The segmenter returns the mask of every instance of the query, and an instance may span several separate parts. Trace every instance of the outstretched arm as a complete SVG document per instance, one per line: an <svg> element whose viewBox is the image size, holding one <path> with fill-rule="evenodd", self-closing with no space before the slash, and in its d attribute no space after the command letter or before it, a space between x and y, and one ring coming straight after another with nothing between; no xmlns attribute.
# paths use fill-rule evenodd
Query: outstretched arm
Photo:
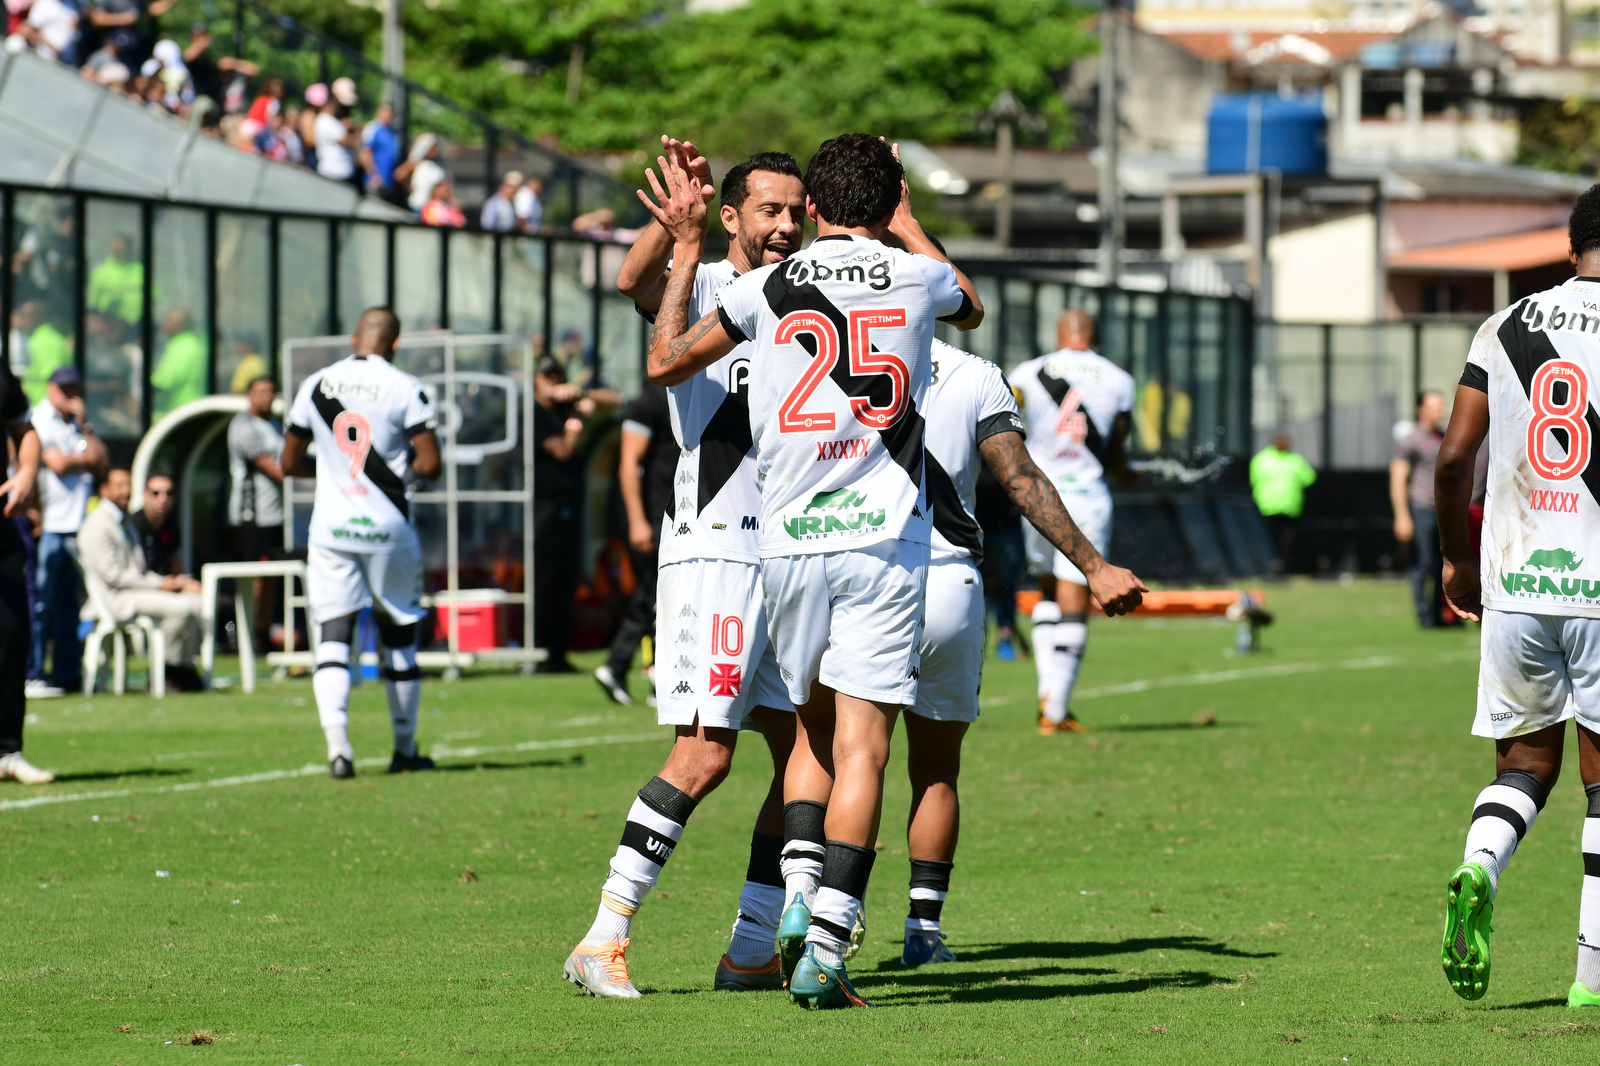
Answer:
<svg viewBox="0 0 1600 1066"><path fill-rule="evenodd" d="M672 234L657 220L647 225L631 248L618 274L617 289L646 311L655 312L660 308L668 282L668 263L672 256L674 241ZM709 163L694 145L662 135L663 150L674 157L690 176L699 180L701 197L708 202L715 194L711 184ZM654 207L643 190L635 191L647 206Z"/></svg>
<svg viewBox="0 0 1600 1066"><path fill-rule="evenodd" d="M1108 616L1130 613L1142 603L1142 593L1150 590L1131 571L1110 565L1076 525L1065 508L1056 490L1028 454L1020 434L1008 431L991 435L979 443L979 450L990 469L1005 488L1013 502L1035 527L1085 575L1091 592Z"/></svg>
<svg viewBox="0 0 1600 1066"><path fill-rule="evenodd" d="M657 158L669 191L664 190L653 172L647 170L647 177L660 203L659 207L647 197L640 196L663 229L673 237L673 266L650 338L646 369L650 380L665 387L683 383L734 349L737 342L728 335L715 311L691 325L688 320L695 279L704 245L706 205L698 179L689 174L678 159Z"/></svg>

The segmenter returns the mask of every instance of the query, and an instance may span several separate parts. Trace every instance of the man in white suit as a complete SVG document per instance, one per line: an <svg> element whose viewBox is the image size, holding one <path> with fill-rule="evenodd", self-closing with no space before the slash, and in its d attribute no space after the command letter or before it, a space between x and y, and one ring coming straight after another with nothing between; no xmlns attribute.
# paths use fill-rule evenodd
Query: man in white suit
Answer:
<svg viewBox="0 0 1600 1066"><path fill-rule="evenodd" d="M136 533L126 513L132 492L131 476L126 469L111 469L99 489L100 503L85 519L78 536L78 550L84 569L104 586L109 607L119 620L143 613L160 620L165 643L167 685L183 691L195 691L203 687L193 666L201 639L201 583L186 575L165 576L149 571Z"/></svg>

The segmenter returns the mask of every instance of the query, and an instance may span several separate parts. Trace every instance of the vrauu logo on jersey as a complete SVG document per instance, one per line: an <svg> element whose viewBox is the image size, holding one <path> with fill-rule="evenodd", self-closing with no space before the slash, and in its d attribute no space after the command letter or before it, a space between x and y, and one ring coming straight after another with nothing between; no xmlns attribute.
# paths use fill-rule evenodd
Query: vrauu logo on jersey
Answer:
<svg viewBox="0 0 1600 1066"><path fill-rule="evenodd" d="M783 520L784 530L795 540L814 539L836 533L848 533L866 531L883 525L887 512L881 508L875 511L865 510L866 496L849 487L815 493L798 516ZM821 515L811 514L821 510Z"/></svg>
<svg viewBox="0 0 1600 1066"><path fill-rule="evenodd" d="M1555 596L1570 600L1600 600L1600 581L1561 576L1576 570L1584 564L1572 551L1564 548L1536 550L1530 554L1520 571L1502 573L1500 580L1506 595ZM1526 570L1538 570L1538 574L1527 573Z"/></svg>

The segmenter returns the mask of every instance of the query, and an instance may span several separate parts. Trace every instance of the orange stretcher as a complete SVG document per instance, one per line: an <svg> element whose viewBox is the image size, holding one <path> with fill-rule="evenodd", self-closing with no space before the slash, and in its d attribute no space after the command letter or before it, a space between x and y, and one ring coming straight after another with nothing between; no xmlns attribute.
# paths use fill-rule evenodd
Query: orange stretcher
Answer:
<svg viewBox="0 0 1600 1066"><path fill-rule="evenodd" d="M1261 611L1266 599L1264 590L1213 589L1209 590L1170 590L1145 592L1141 606L1133 613L1162 616L1203 616L1226 615L1232 610L1235 615ZM1040 590L1019 590L1016 594L1017 612L1028 617L1042 597Z"/></svg>

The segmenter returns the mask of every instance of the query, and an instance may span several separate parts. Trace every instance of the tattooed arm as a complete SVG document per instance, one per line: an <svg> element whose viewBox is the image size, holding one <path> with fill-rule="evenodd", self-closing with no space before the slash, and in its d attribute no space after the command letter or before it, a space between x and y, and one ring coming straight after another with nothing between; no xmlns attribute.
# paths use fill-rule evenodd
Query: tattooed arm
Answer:
<svg viewBox="0 0 1600 1066"><path fill-rule="evenodd" d="M651 382L665 386L679 385L732 350L737 344L725 330L715 310L691 325L688 321L690 303L705 238L706 205L699 178L690 173L678 152L669 157L657 157L666 183L665 191L651 170L646 175L661 206L657 205L641 192L640 198L673 241L673 263L650 336L646 370Z"/></svg>
<svg viewBox="0 0 1600 1066"><path fill-rule="evenodd" d="M1131 571L1110 565L1076 526L1054 487L1030 457L1019 433L1007 431L991 435L979 443L979 449L987 465L1004 487L1016 506L1044 537L1066 556L1086 577L1090 590L1107 615L1131 613L1142 601L1141 593L1149 590Z"/></svg>

